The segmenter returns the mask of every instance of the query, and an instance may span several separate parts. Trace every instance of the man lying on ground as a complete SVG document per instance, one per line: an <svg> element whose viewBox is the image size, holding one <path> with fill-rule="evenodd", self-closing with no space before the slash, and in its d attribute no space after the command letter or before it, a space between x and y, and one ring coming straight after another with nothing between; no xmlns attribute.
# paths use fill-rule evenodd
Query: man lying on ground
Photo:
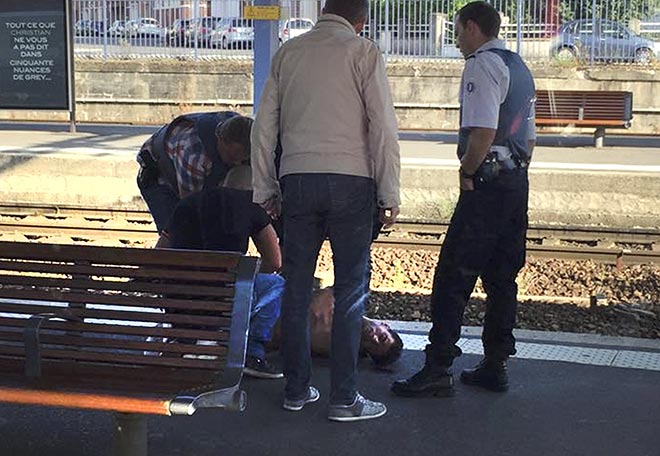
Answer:
<svg viewBox="0 0 660 456"><path fill-rule="evenodd" d="M246 252L250 237L260 254L262 267L255 282L255 294L251 311L245 374L261 378L282 378L283 374L266 360L265 345L273 339L273 329L279 330L279 318L285 279L273 273L281 268L281 256L277 237L270 218L262 208L251 200L251 174L249 166L238 166L229 171L222 187L207 189L184 198L175 209L167 229L162 234L158 246L183 249L216 250ZM369 355L378 366L385 366L397 360L401 353L403 345L398 335L385 324L363 317L362 326L361 351ZM312 348L314 354L329 356L334 299L331 288L315 291L310 312ZM274 341L277 346L280 332Z"/></svg>

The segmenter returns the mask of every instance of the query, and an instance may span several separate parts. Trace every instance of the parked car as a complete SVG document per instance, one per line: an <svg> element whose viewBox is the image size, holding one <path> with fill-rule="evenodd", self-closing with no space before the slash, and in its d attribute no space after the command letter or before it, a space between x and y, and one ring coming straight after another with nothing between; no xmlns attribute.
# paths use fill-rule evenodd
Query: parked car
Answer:
<svg viewBox="0 0 660 456"><path fill-rule="evenodd" d="M622 61L642 63L649 63L660 55L660 43L639 36L626 27L611 20L599 19L594 22L590 19L580 19L563 24L558 30L557 35L551 45L551 53L561 60L589 60L593 59L597 61Z"/></svg>
<svg viewBox="0 0 660 456"><path fill-rule="evenodd" d="M221 17L215 17L210 16L206 17L202 17L198 18L190 24L189 30L190 38L194 43L195 38L200 47L209 47L210 43L210 38L214 30L221 23L222 19Z"/></svg>
<svg viewBox="0 0 660 456"><path fill-rule="evenodd" d="M125 25L126 35L132 37L152 37L163 38L165 34L165 29L160 24L158 20L151 18L138 18L138 19L127 21Z"/></svg>
<svg viewBox="0 0 660 456"><path fill-rule="evenodd" d="M312 20L304 18L291 18L284 21L281 25L279 31L279 39L281 43L285 42L290 39L298 36L312 29L315 23Z"/></svg>
<svg viewBox="0 0 660 456"><path fill-rule="evenodd" d="M104 34L105 30L104 25L102 21L84 20L80 20L75 23L74 29L77 36L99 36Z"/></svg>
<svg viewBox="0 0 660 456"><path fill-rule="evenodd" d="M240 46L240 48L251 47L254 40L254 30L252 20L239 18L228 18L221 21L212 33L209 41L210 47L220 47L224 49Z"/></svg>
<svg viewBox="0 0 660 456"><path fill-rule="evenodd" d="M178 19L180 20L175 20L167 31L167 36L169 44L175 46L188 45L190 42L190 26L193 20L189 19Z"/></svg>
<svg viewBox="0 0 660 456"><path fill-rule="evenodd" d="M126 21L122 20L115 20L112 24L108 29L107 32L109 36L122 37L125 35L125 27Z"/></svg>

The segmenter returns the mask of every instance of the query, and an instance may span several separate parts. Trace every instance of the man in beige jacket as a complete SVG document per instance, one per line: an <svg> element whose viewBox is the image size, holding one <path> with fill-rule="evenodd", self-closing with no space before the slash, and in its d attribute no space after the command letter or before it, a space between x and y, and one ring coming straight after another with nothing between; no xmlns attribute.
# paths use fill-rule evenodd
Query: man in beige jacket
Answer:
<svg viewBox="0 0 660 456"><path fill-rule="evenodd" d="M385 404L365 399L357 390L357 371L362 318L368 295L368 273L375 192L381 220L386 226L393 224L398 214L400 164L396 121L382 56L374 43L359 36L367 17L369 0L327 0L321 18L311 31L284 43L273 59L252 132L252 155L254 199L276 218L281 212L284 224L284 248L283 271L287 280L282 309L282 348L286 383L283 407L294 412L319 399L319 391L310 385L311 365L308 316L316 261L321 244L327 235L332 247L335 275L331 357L331 388L327 418L336 421L352 421L376 418L386 413ZM274 154L279 135L282 152L278 181Z"/></svg>

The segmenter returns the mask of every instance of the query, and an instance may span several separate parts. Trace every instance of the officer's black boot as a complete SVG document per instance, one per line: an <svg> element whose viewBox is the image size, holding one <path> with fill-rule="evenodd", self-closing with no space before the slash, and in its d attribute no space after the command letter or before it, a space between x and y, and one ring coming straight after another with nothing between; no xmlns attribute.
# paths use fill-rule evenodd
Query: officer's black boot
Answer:
<svg viewBox="0 0 660 456"><path fill-rule="evenodd" d="M479 386L486 389L497 392L503 392L508 390L508 376L506 359L484 357L474 368L462 370L460 378L463 384Z"/></svg>
<svg viewBox="0 0 660 456"><path fill-rule="evenodd" d="M434 359L431 352L431 347L427 345L426 352L426 362L423 368L418 372L409 378L393 382L390 390L396 395L406 397L422 397L429 396L446 397L454 395L453 382L453 377L451 369L452 358L442 360Z"/></svg>

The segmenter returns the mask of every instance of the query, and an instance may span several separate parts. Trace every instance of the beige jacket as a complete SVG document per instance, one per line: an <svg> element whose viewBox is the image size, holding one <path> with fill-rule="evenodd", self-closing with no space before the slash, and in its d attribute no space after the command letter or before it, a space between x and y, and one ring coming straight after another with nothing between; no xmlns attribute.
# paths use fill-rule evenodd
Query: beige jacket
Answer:
<svg viewBox="0 0 660 456"><path fill-rule="evenodd" d="M376 45L367 39L357 36L349 22L337 15L324 14L310 32L285 42L272 59L270 74L263 91L251 137L252 145L251 154L255 203L262 203L280 192L275 172L274 153L279 132L283 149L280 176L297 173L332 173L371 177L376 181L379 207L394 207L400 205L399 186L400 162L396 120L383 59Z"/></svg>

